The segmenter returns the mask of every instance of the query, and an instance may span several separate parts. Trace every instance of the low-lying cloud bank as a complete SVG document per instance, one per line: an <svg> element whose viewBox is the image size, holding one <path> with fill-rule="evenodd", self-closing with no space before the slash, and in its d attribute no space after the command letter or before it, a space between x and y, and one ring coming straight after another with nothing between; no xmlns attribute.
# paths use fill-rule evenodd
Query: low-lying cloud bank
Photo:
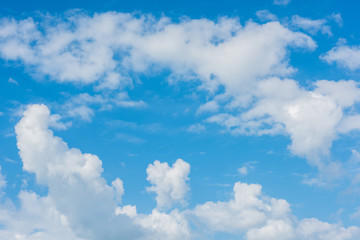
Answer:
<svg viewBox="0 0 360 240"><path fill-rule="evenodd" d="M346 228L338 224L330 224L314 218L299 219L291 213L290 205L286 200L273 198L262 194L261 185L238 182L234 184L233 196L229 201L207 202L192 209L173 207L185 202L186 193L190 190L189 182L190 165L179 158L172 166L156 161L147 168L148 180L151 185L147 191L156 193L157 207L149 214L138 213L135 206L120 204L124 191L123 183L118 177L109 185L102 176L102 162L96 155L83 153L78 149L69 147L62 139L54 135L49 126L53 120L49 110L45 105L29 105L16 127L17 143L25 171L35 174L37 182L48 187L48 192L44 197L32 192L22 190L19 194L20 205L17 209L10 200L3 196L0 212L0 239L46 240L59 239L79 240L122 239L210 239L214 233L225 232L244 239L311 239L315 240L326 239L358 239L360 235L360 228L353 226ZM7 181L1 176L0 187L3 188Z"/></svg>

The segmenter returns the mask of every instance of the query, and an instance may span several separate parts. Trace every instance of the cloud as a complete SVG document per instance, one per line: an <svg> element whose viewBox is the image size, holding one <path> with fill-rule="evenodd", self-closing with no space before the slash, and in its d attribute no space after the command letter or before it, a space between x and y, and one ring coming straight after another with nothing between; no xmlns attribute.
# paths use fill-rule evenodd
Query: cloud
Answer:
<svg viewBox="0 0 360 240"><path fill-rule="evenodd" d="M148 186L147 191L156 193L156 197L157 207L161 209L165 208L170 208L173 204L178 203L184 204L185 202L184 198L189 188L187 183L188 179L188 175L190 172L190 166L186 161L185 163L182 159L178 159L171 168L167 163L161 163L158 161L153 162L155 163L149 165L146 171L148 176L147 175L147 180L153 185L149 187Z"/></svg>
<svg viewBox="0 0 360 240"><path fill-rule="evenodd" d="M111 110L115 107L126 108L143 108L148 105L142 100L136 101L131 100L126 92L116 92L114 91L110 93L106 93L91 95L88 93L81 93L77 95L73 95L68 98L65 103L59 106L64 117L76 119L80 119L84 121L91 122L95 114L96 110L99 111Z"/></svg>
<svg viewBox="0 0 360 240"><path fill-rule="evenodd" d="M342 240L349 239L349 240L358 238L360 233L360 229L354 226L347 228L341 226L336 224L331 224L324 222L322 222L317 219L312 218L310 219L305 219L301 221L297 230L298 235L302 237L301 239L317 239L321 240L330 239L337 239Z"/></svg>
<svg viewBox="0 0 360 240"><path fill-rule="evenodd" d="M320 31L322 34L326 34L330 36L332 35L332 33L330 28L331 27L327 25L327 20L323 19L311 20L313 19L306 18L296 15L291 18L291 25L292 25L301 29L308 32L313 35ZM335 17L336 21L339 21L338 18Z"/></svg>
<svg viewBox="0 0 360 240"><path fill-rule="evenodd" d="M307 158L309 163L315 166L322 172L327 172L335 178L342 174L342 170L333 162L329 162L330 150L333 141L340 135L359 129L359 125L356 123L357 115L348 111L360 101L360 90L357 83L351 80L331 81L323 80L315 82L311 91L300 87L295 80L287 79L269 78L259 82L257 86L253 91L255 100L247 110L243 111L239 110L237 114L229 113L219 113L208 118L207 122L212 123L216 123L222 126L229 132L233 134L264 135L285 134L290 136L291 143L288 147L291 152L296 155Z"/></svg>
<svg viewBox="0 0 360 240"><path fill-rule="evenodd" d="M133 229L135 228L125 215L117 216L115 214L116 205L115 198L122 194L119 180L115 180L113 186L109 186L101 175L103 170L101 166L102 162L97 156L90 154L83 154L79 149L73 148L69 148L65 142L60 138L54 136L52 131L48 129L50 122L50 113L48 109L45 105L32 105L24 112L24 116L16 126L17 144L20 156L23 162L23 169L28 172L35 174L37 182L48 187L49 191L47 196L61 214L65 215L69 225L78 236L88 239L117 239L120 237L132 238L136 235ZM116 225L122 225L122 228L117 227Z"/></svg>
<svg viewBox="0 0 360 240"><path fill-rule="evenodd" d="M204 104L199 107L196 113L199 114L205 113L208 112L217 112L219 110L219 106L217 102L215 101L210 101Z"/></svg>
<svg viewBox="0 0 360 240"><path fill-rule="evenodd" d="M277 5L281 5L285 6L289 4L291 1L292 0L274 0L273 3L273 4Z"/></svg>
<svg viewBox="0 0 360 240"><path fill-rule="evenodd" d="M202 124L198 123L196 124L190 125L187 129L188 132L195 133L200 133L206 130L206 127Z"/></svg>
<svg viewBox="0 0 360 240"><path fill-rule="evenodd" d="M248 169L245 165L244 167L238 168L238 170L237 170L239 173L240 174L243 176L246 176L248 173Z"/></svg>
<svg viewBox="0 0 360 240"><path fill-rule="evenodd" d="M183 202L189 187L187 181L191 166L179 158L171 167L167 164L156 161L147 168L148 180L152 185L147 190L156 193L157 207L148 214L137 213L136 206L128 205L119 205L124 194L124 183L117 177L109 186L101 175L103 170L101 160L95 155L82 153L79 149L69 147L61 138L54 136L49 127L51 114L45 105L30 105L24 112L23 117L16 126L17 142L24 170L35 174L37 182L48 187L48 192L42 197L33 192L21 191L18 196L20 205L17 209L9 199L0 203L0 238L5 239L22 239L26 240L45 239L57 240L65 238L70 240L126 239L137 239L141 240L160 239L208 239L215 233L223 232L249 240L262 239L331 239L356 239L360 237L360 230L357 226L344 227L339 224L332 224L313 218L298 219L292 214L290 205L286 200L273 198L263 194L261 184L234 183L233 196L229 201L207 202L184 210L174 209L170 205ZM4 188L6 181L0 174L0 187ZM161 210L164 205L168 207L166 211Z"/></svg>
<svg viewBox="0 0 360 240"><path fill-rule="evenodd" d="M261 186L256 184L249 184L237 182L234 186L234 198L227 202L207 202L204 204L196 206L193 213L199 221L205 223L210 230L215 231L234 232L239 234L265 223L270 218L288 218L290 211L289 205L286 201L273 199L269 200L264 200L261 196Z"/></svg>
<svg viewBox="0 0 360 240"><path fill-rule="evenodd" d="M206 202L205 204L197 205L191 213L196 217L196 224L200 225L205 223L207 234L218 231L223 232L228 232L239 235L245 235L245 239L251 240L270 239L297 239L301 240L316 239L356 239L360 234L360 228L353 226L346 229L340 225L323 222L313 218L298 220L291 212L290 206L287 200L271 198L262 194L261 189L261 185L237 182L234 186L234 198L224 202Z"/></svg>
<svg viewBox="0 0 360 240"><path fill-rule="evenodd" d="M216 22L205 19L194 20L185 18L176 23L165 17L157 19L150 15L141 15L137 17L131 14L110 12L89 16L82 14L74 14L69 17L58 18L54 16L47 16L47 22L40 18L38 22L31 18L20 21L4 18L0 22L0 54L2 58L12 61L18 60L38 74L47 76L58 82L68 82L84 84L95 84L98 89L120 89L132 84L130 77L132 72L148 73L159 69L170 68L172 73L169 79L200 79L203 83L203 87L213 91L221 84L226 86L227 90L238 90L243 88L256 78L268 75L287 75L295 70L288 65L286 59L287 47L299 47L312 49L316 47L315 42L305 34L293 32L276 22L259 25L249 21L244 27L239 23L238 19L222 18Z"/></svg>
<svg viewBox="0 0 360 240"><path fill-rule="evenodd" d="M18 86L19 84L16 80L10 77L8 80L8 82L14 84Z"/></svg>
<svg viewBox="0 0 360 240"><path fill-rule="evenodd" d="M320 58L330 64L336 63L339 66L348 69L352 71L360 69L360 46L352 46L344 45L340 44L340 45L334 47L326 53L320 56Z"/></svg>
<svg viewBox="0 0 360 240"><path fill-rule="evenodd" d="M356 114L351 115L347 112L358 100L352 94L350 100L337 95L344 86L358 90L357 85L353 82L340 81L335 84L337 89L326 92L325 85L331 85L331 81L325 81L321 86L319 81L307 89L301 88L295 80L287 79L297 70L289 64L290 50L300 48L311 51L317 46L314 40L306 34L294 31L276 21L259 24L249 21L242 25L237 18L219 18L216 22L205 18L197 19L183 18L177 21L164 17L159 18L149 15L141 15L111 12L90 15L75 13L64 16L47 16L47 22L41 17L18 20L4 18L0 19L0 56L7 61L19 61L33 73L61 83L69 82L79 85L92 85L99 94L92 95L85 93L72 97L63 106L63 117L76 117L90 122L95 113L94 107L100 110L110 109L116 107L146 108L146 103L141 100L135 101L129 98L125 88L134 86L130 77L139 74L149 75L169 70L168 81L174 84L178 81L195 81L200 83L199 89L207 91L212 96L212 100L200 106L197 113L214 112L206 121L224 126L225 130L235 134L264 135L286 134L291 138L290 151L299 156L307 158L310 163L323 171L335 171L336 166L322 159L329 156L332 143L337 136L359 128L355 123ZM292 25L314 34L320 31L326 34L331 34L325 19L312 20L295 15L292 19ZM341 61L329 58L338 51L339 45L322 58L328 61ZM353 59L345 61L353 64L351 68L356 69L354 48L350 52ZM263 11L256 14L268 18L274 18L269 12ZM351 101L352 105L346 104L338 101ZM339 21L339 15L333 17Z"/></svg>
<svg viewBox="0 0 360 240"><path fill-rule="evenodd" d="M152 233L144 239L149 240L153 239L166 240L171 239L178 240L183 240L192 239L189 225L188 221L182 212L180 212L176 209L172 211L168 214L155 209L148 215L138 215L135 219L136 222L146 229L149 229Z"/></svg>
<svg viewBox="0 0 360 240"><path fill-rule="evenodd" d="M33 193L22 191L19 195L20 208L16 210L15 206L7 205L0 206L0 221L2 225L2 229L0 229L0 239L11 239L34 240L43 239L60 240L65 238L71 240L84 240L84 238L77 237L70 227L66 217L57 211L51 198L47 197L41 197Z"/></svg>
<svg viewBox="0 0 360 240"><path fill-rule="evenodd" d="M256 16L260 19L258 20L265 21L277 21L278 19L278 17L270 12L271 11L265 10L260 10L256 12Z"/></svg>
<svg viewBox="0 0 360 240"><path fill-rule="evenodd" d="M340 13L332 13L328 18L334 21L338 24L339 27L342 27L343 25L343 20Z"/></svg>

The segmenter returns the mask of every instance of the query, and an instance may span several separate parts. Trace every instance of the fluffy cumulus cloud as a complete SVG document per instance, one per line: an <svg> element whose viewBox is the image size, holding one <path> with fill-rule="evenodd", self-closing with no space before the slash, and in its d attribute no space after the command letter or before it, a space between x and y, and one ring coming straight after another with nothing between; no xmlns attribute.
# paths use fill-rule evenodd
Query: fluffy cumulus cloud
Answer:
<svg viewBox="0 0 360 240"><path fill-rule="evenodd" d="M273 198L262 194L261 185L238 182L234 184L233 196L229 201L209 202L197 205L194 209L181 209L170 207L165 211L157 207L149 214L137 213L136 206L120 204L125 190L122 182L118 177L109 185L101 175L103 170L101 160L95 155L82 153L79 149L69 147L61 138L54 136L49 127L51 117L49 109L44 105L30 105L16 127L17 140L20 156L23 162L23 170L34 173L38 183L48 186L48 193L41 197L34 192L22 191L18 195L20 206L16 207L8 198L0 203L0 239L42 240L47 239L94 240L105 239L209 239L215 232L225 232L243 239L312 239L316 240L329 239L350 240L360 238L360 228L353 226L346 228L338 224L331 224L312 218L299 220L292 214L290 205L286 200ZM190 165L179 158L171 167L166 163L155 162L147 168L148 179L152 186L148 189L156 193L158 206L162 206L181 201L189 189L187 183ZM7 180L0 174L1 188L5 186Z"/></svg>
<svg viewBox="0 0 360 240"><path fill-rule="evenodd" d="M226 202L208 202L204 204L196 206L190 213L196 216L197 225L205 224L206 228L206 232L220 231L221 232L229 232L241 235L248 240L273 239L289 239L306 240L311 239L315 240L326 239L356 239L360 234L360 228L353 226L346 229L340 225L323 222L313 218L298 220L291 212L290 206L287 200L271 198L262 194L260 185L237 182L234 186L234 198Z"/></svg>
<svg viewBox="0 0 360 240"><path fill-rule="evenodd" d="M186 162L181 159L178 159L171 168L167 163L161 163L158 161L153 162L155 163L149 165L146 171L148 176L147 175L147 180L153 185L147 188L148 191L156 193L156 200L158 208L167 208L171 207L175 203L184 203L184 199L185 195L189 189L187 182L190 171L190 165Z"/></svg>
<svg viewBox="0 0 360 240"><path fill-rule="evenodd" d="M270 22L259 24L249 21L243 24L236 18L221 18L216 21L203 18L199 19L184 18L174 21L166 17L156 18L150 15L110 12L88 15L75 11L63 16L46 15L46 21L41 17L19 20L4 18L0 19L0 56L7 61L18 61L25 65L29 71L60 83L91 84L99 94L91 95L86 93L75 96L62 106L69 117L78 117L89 122L94 114L93 106L100 106L100 109L110 109L114 106L127 107L143 107L147 105L142 101L131 101L124 88L133 85L131 77L137 74L152 74L162 72L169 72L168 81L172 83L179 81L197 81L200 85L200 89L208 91L210 100L198 107L197 115L213 114L205 122L217 123L234 134L272 135L277 134L285 134L291 138L290 151L296 155L307 158L309 162L323 172L331 173L336 176L341 173L341 166L329 160L331 144L338 136L359 128L357 123L358 115L348 110L357 105L359 93L357 84L353 81L318 81L308 88L300 87L296 80L288 79L297 70L289 64L290 50L298 48L311 51L317 47L316 43L309 35L292 30L278 22L276 16L265 10L256 13L259 18ZM325 61L337 63L353 70L358 68L358 47L337 46L321 57ZM313 20L294 15L289 25L313 34L319 32L332 35L326 19ZM189 128L193 133L205 130L207 126L199 124ZM333 19L340 24L341 16L333 13L328 19ZM290 1L274 1L275 4L286 5Z"/></svg>
<svg viewBox="0 0 360 240"><path fill-rule="evenodd" d="M45 105L31 105L24 113L24 117L16 126L17 143L24 170L35 174L38 183L48 186L49 191L48 195L49 201L57 207L55 208L65 216L66 221L76 234L86 239L117 239L121 237L133 238L135 233L132 229L134 228L126 215L115 216L116 203L115 198L120 199L123 192L122 187L122 182L118 179L113 182L112 186L109 186L101 175L103 170L101 166L102 162L97 156L90 154L83 154L79 149L73 148L69 148L63 140L53 135L53 131L49 130L50 112ZM125 228L116 228L113 222L123 225Z"/></svg>
<svg viewBox="0 0 360 240"><path fill-rule="evenodd" d="M261 186L256 184L249 184L237 182L234 186L234 198L227 202L209 202L197 206L192 213L197 217L199 221L205 223L209 229L212 229L216 231L224 231L241 233L259 226L264 225L271 219L281 219L285 221L290 215L290 208L288 203L283 200L272 199L266 200L261 197Z"/></svg>
<svg viewBox="0 0 360 240"><path fill-rule="evenodd" d="M260 25L250 22L243 26L239 23L238 19L226 18L220 19L216 22L206 19L184 19L176 23L165 17L157 19L149 15L136 15L111 12L89 16L82 14L74 14L69 17L61 19L47 15L47 21L37 21L31 18L23 20L17 20L4 18L0 20L0 54L2 58L12 61L20 61L38 74L45 75L59 82L70 82L88 84L97 82L97 88L120 88L131 84L130 71L145 72L155 69L170 68L173 73L170 78L201 79L204 83L204 87L213 90L220 84L225 84L228 89L234 88L238 90L246 87L253 78L274 74L283 75L295 71L288 64L285 58L288 46L311 48L316 46L313 40L304 34L291 31L277 22L273 22Z"/></svg>
<svg viewBox="0 0 360 240"><path fill-rule="evenodd" d="M339 45L334 47L326 53L320 57L323 60L330 64L336 63L338 65L344 68L351 70L356 70L360 69L360 47L358 46L350 46L342 44Z"/></svg>
<svg viewBox="0 0 360 240"><path fill-rule="evenodd" d="M357 121L358 115L351 110L360 100L360 89L357 82L349 80L333 81L321 80L314 83L310 90L299 86L295 80L289 79L269 78L259 82L254 90L254 101L251 107L237 113L219 113L208 118L207 122L220 124L233 134L252 134L259 135L268 134L272 135L277 134L284 134L289 136L291 140L289 150L294 154L308 159L309 163L317 167L320 171L328 174L335 178L342 174L341 166L334 162L330 161L330 149L334 140L338 137L354 130L358 130L359 126Z"/></svg>

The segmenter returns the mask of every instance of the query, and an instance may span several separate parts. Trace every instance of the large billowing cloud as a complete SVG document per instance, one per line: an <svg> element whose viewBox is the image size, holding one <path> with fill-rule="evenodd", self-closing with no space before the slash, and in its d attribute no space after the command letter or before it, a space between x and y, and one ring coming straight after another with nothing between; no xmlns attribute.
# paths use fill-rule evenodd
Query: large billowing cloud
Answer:
<svg viewBox="0 0 360 240"><path fill-rule="evenodd" d="M323 80L315 82L310 90L300 87L295 80L274 78L269 78L260 81L254 90L254 101L252 106L248 110L232 113L221 113L213 115L206 120L210 122L222 125L230 132L234 134L250 134L259 135L268 134L272 135L277 134L287 134L291 139L290 150L293 154L307 158L309 163L317 167L321 172L326 174L335 178L343 174L340 164L331 161L330 150L333 141L338 137L353 130L359 130L358 118L358 114L350 111L360 100L360 89L357 82L353 81L331 81ZM326 179L319 179L315 183L323 184ZM238 106L231 102L227 105Z"/></svg>
<svg viewBox="0 0 360 240"><path fill-rule="evenodd" d="M312 48L316 46L313 40L305 34L291 31L277 22L272 22L260 25L250 21L243 27L237 19L223 18L216 22L206 19L184 19L176 23L165 17L157 19L149 15L142 15L137 17L131 14L110 12L91 16L76 14L64 19L48 16L45 21L37 22L31 18L19 21L5 18L0 21L0 55L7 60L19 60L39 74L46 75L59 82L79 82L85 84L97 82L99 87L112 88L122 87L129 84L129 71L146 72L155 69L169 68L173 71L172 78L194 78L203 80L205 86L212 90L220 84L224 84L229 90L238 90L243 89L256 78L269 75L285 75L295 70L286 63L287 46L297 47Z"/></svg>
<svg viewBox="0 0 360 240"><path fill-rule="evenodd" d="M58 211L66 216L66 220L76 234L87 239L104 239L133 238L136 233L132 224L124 215L116 216L115 211L117 205L114 198L121 199L121 194L123 193L121 180L115 179L111 187L106 183L105 179L101 177L102 170L102 162L97 156L90 154L83 154L79 149L73 148L69 148L66 143L59 138L54 136L52 131L48 129L51 117L48 108L44 105L32 105L24 112L24 116L20 122L16 125L17 143L24 170L35 174L38 183L48 186L48 196ZM117 228L116 225L122 225L122 228Z"/></svg>
<svg viewBox="0 0 360 240"><path fill-rule="evenodd" d="M18 209L7 199L0 207L0 237L4 239L42 240L49 239L67 239L72 240L99 239L209 239L215 232L225 232L243 239L253 240L258 239L309 239L318 240L327 239L352 240L360 237L360 229L354 226L345 228L340 225L326 223L314 218L298 220L291 212L290 205L286 200L273 198L262 194L261 185L236 182L234 186L233 198L228 201L216 202L208 202L198 205L193 209L163 211L156 208L149 214L137 213L136 206L127 205L122 206L120 202L124 191L122 180L117 178L110 186L102 177L102 162L97 156L83 153L78 149L68 147L62 139L53 135L49 127L52 118L46 105L30 105L16 127L18 146L24 170L35 174L38 183L48 186L48 193L44 196L22 190L19 195L20 205ZM148 179L153 186L153 190L162 200L157 199L158 203L168 202L172 203L183 199L187 190L187 176L190 170L189 164L179 159L171 167L166 163L155 162L148 167ZM5 186L6 180L0 174L1 186Z"/></svg>
<svg viewBox="0 0 360 240"><path fill-rule="evenodd" d="M236 134L286 134L292 139L288 149L294 154L306 158L323 173L334 176L341 175L342 170L340 165L331 161L330 151L333 141L343 134L359 128L356 122L357 113L348 111L359 102L359 89L355 81L317 81L308 88L301 87L296 80L288 79L297 69L289 64L290 50L296 48L311 50L317 47L315 41L307 34L293 31L276 21L260 24L250 21L242 24L236 18L222 18L218 20L182 18L177 22L165 17L157 19L150 15L137 15L112 12L90 15L73 12L64 17L47 16L45 22L43 18L19 20L4 18L0 21L0 57L10 61L20 61L33 73L61 83L68 82L93 85L98 91L104 90L101 94L94 96L84 94L73 98L65 107L70 117L78 117L89 121L94 113L89 105L102 104L109 108L114 105L129 107L139 107L147 105L141 101L131 101L122 89L133 84L130 77L137 73L152 74L169 70L168 81L174 83L181 81L196 81L200 83L200 89L206 90L210 99L199 107L197 114L212 113L206 122L216 123ZM352 69L356 67L356 48L336 47L322 57L328 61L336 61L344 64ZM291 23L313 33L320 31L331 34L325 20L312 20L294 16ZM116 91L111 94L103 89Z"/></svg>

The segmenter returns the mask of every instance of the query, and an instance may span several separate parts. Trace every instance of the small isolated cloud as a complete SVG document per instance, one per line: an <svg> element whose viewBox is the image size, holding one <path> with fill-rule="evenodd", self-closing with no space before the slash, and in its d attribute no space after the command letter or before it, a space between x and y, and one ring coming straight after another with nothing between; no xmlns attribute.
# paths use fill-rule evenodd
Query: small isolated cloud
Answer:
<svg viewBox="0 0 360 240"><path fill-rule="evenodd" d="M246 162L242 164L244 166L237 169L237 170L240 175L245 176L249 173L249 170L251 170L255 168L255 166L253 165L257 164L257 161L249 161L251 162Z"/></svg>
<svg viewBox="0 0 360 240"><path fill-rule="evenodd" d="M12 163L19 163L19 162L10 158L5 157L7 158L3 159L7 162Z"/></svg>
<svg viewBox="0 0 360 240"><path fill-rule="evenodd" d="M178 203L184 204L185 202L184 198L189 188L187 181L189 180L188 176L190 172L190 165L186 162L179 158L171 167L166 163L161 163L158 161L153 162L155 163L149 165L146 171L148 176L147 175L147 180L153 185L149 187L148 186L147 191L156 193L156 197L157 207L161 209L164 208L170 208L173 204Z"/></svg>
<svg viewBox="0 0 360 240"><path fill-rule="evenodd" d="M9 83L14 84L18 86L19 86L19 83L14 79L10 77L8 80Z"/></svg>
<svg viewBox="0 0 360 240"><path fill-rule="evenodd" d="M266 10L260 10L256 12L256 16L258 17L260 21L277 21L278 19L278 18L274 13L273 15L270 11Z"/></svg>
<svg viewBox="0 0 360 240"><path fill-rule="evenodd" d="M360 46L352 46L340 44L340 45L334 47L326 53L320 56L320 58L330 64L336 63L339 66L347 69L352 71L360 69Z"/></svg>
<svg viewBox="0 0 360 240"><path fill-rule="evenodd" d="M116 133L115 136L116 139L127 142L136 144L140 144L146 142L146 140L142 138L129 134L123 133Z"/></svg>
<svg viewBox="0 0 360 240"><path fill-rule="evenodd" d="M343 21L342 17L340 13L332 13L328 18L336 22L340 28L341 27L343 26Z"/></svg>
<svg viewBox="0 0 360 240"><path fill-rule="evenodd" d="M193 133L197 133L197 134L205 131L206 129L206 127L202 124L198 123L196 124L190 125L187 129L187 131Z"/></svg>
<svg viewBox="0 0 360 240"><path fill-rule="evenodd" d="M274 0L273 3L273 4L278 5L286 6L287 5L292 1L290 0Z"/></svg>
<svg viewBox="0 0 360 240"><path fill-rule="evenodd" d="M319 32L331 36L332 34L331 29L329 25L327 25L327 20L325 19L319 19L313 20L309 18L306 18L296 15L291 18L291 25L301 29L313 35L314 35Z"/></svg>
<svg viewBox="0 0 360 240"><path fill-rule="evenodd" d="M244 167L238 168L238 173L242 175L242 176L246 176L248 173L248 169L245 165Z"/></svg>

